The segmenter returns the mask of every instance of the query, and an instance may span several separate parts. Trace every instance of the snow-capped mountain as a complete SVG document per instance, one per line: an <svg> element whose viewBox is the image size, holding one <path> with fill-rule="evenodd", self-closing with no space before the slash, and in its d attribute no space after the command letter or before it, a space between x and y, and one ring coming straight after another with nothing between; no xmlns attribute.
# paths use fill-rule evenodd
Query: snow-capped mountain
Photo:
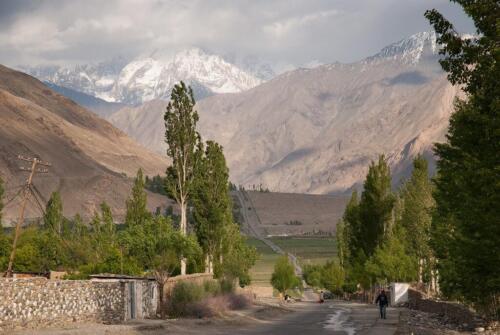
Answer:
<svg viewBox="0 0 500 335"><path fill-rule="evenodd" d="M260 84L262 80L226 61L220 56L209 54L197 48L192 48L178 53L170 57L165 57L157 52L147 56L143 56L128 62L121 58L95 65L80 65L70 68L53 66L49 67L19 67L24 71L42 80L89 94L110 102L118 102L136 105L154 99L167 99L174 84L182 80L194 87L195 95L198 99L217 93L232 93L244 91Z"/></svg>
<svg viewBox="0 0 500 335"><path fill-rule="evenodd" d="M109 91L111 91L118 76L123 68L128 62L125 58L117 57L105 62L94 64L84 64L71 67L51 66L39 66L35 67L23 66L19 66L20 70L29 74L45 82L49 82L59 86L67 88L99 98L105 97Z"/></svg>
<svg viewBox="0 0 500 335"><path fill-rule="evenodd" d="M170 59L166 61L157 59L153 56L139 59L128 64L123 68L119 75L108 100L113 99L134 104L141 103L157 98L168 98L172 87L181 80L185 81L191 84L197 84L214 94L219 93L231 93L240 92L251 88L261 83L261 80L225 61L222 57L208 54L197 48L193 48L176 54Z"/></svg>
<svg viewBox="0 0 500 335"><path fill-rule="evenodd" d="M215 95L198 102L197 109L200 116L199 127L202 138L218 141L224 148L232 181L243 185L262 184L274 191L318 193L342 193L361 186L370 162L381 154L386 153L396 184L411 171L412 160L418 153L424 153L433 167L432 154L433 143L443 141L453 109L453 102L460 90L449 83L438 62L439 57L434 33L420 33L383 48L380 52L359 62L347 64L337 63L296 69L277 76L253 89L235 94ZM122 108L109 118L110 122L147 147L160 153L165 152L164 129L161 122L166 102L152 101L139 107Z"/></svg>
<svg viewBox="0 0 500 335"><path fill-rule="evenodd" d="M438 53L436 38L436 34L434 30L426 32L421 32L413 35L407 38L391 44L385 47L378 53L364 60L365 63L373 63L390 61L405 64L415 65L428 57L434 58Z"/></svg>

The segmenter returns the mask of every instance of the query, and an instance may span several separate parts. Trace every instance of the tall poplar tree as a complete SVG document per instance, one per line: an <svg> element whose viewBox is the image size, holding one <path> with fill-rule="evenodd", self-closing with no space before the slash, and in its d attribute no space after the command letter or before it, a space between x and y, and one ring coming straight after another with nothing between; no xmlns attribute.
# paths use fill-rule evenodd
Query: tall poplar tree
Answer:
<svg viewBox="0 0 500 335"><path fill-rule="evenodd" d="M129 226L132 225L140 225L144 224L151 215L147 208L147 195L144 188L145 183L143 174L142 169L139 169L136 176L132 190L132 192L126 202L126 213L125 224Z"/></svg>
<svg viewBox="0 0 500 335"><path fill-rule="evenodd" d="M47 203L45 212L44 217L44 223L46 227L52 229L52 232L57 234L60 238L62 234L63 222L64 219L63 214L63 208L61 198L59 192L53 192L48 202Z"/></svg>
<svg viewBox="0 0 500 335"><path fill-rule="evenodd" d="M381 155L377 163L373 162L371 164L364 184L364 188L359 205L359 217L360 223L359 230L359 235L361 247L367 256L372 255L376 247L380 245L385 237L392 219L392 212L395 201L395 197L391 189L391 178L390 169L383 155Z"/></svg>
<svg viewBox="0 0 500 335"><path fill-rule="evenodd" d="M400 222L405 232L402 236L406 245L406 250L412 255L418 269L418 276L420 284L424 281L429 282L431 275L431 268L433 261L432 253L430 244L432 216L432 210L435 203L432 194L432 185L428 173L428 164L424 157L420 155L414 159L412 175L404 185L401 196L403 204Z"/></svg>
<svg viewBox="0 0 500 335"><path fill-rule="evenodd" d="M3 232L2 219L2 213L4 205L3 203L4 187L3 181L1 177L0 178L0 226L1 230L0 234L4 233Z"/></svg>
<svg viewBox="0 0 500 335"><path fill-rule="evenodd" d="M183 235L187 235L187 209L189 198L192 192L195 172L195 168L200 152L200 137L196 130L196 125L199 119L197 111L194 109L195 101L191 87L187 87L182 81L172 89L171 98L164 115L165 129L165 140L168 146L167 150L167 154L172 160L172 165L167 168L165 187L168 195L178 203L181 212L180 225L180 230ZM186 260L183 258L181 262L181 274L186 274Z"/></svg>
<svg viewBox="0 0 500 335"><path fill-rule="evenodd" d="M362 249L362 232L360 228L359 207L359 201L358 194L356 190L354 190L344 212L342 220L344 224L343 229L347 238L346 242L348 251L345 256L347 263L352 265L356 257Z"/></svg>
<svg viewBox="0 0 500 335"><path fill-rule="evenodd" d="M208 141L206 147L204 155L200 160L196 170L196 181L192 196L192 200L194 208L195 230L199 241L206 256L206 269L208 273L213 273L213 267L214 259L223 252L221 249L224 232L224 227L232 223L232 202L229 193L229 172L221 146L214 141Z"/></svg>
<svg viewBox="0 0 500 335"><path fill-rule="evenodd" d="M444 293L472 303L479 309L498 319L500 312L499 304L500 290L500 107L500 66L498 62L500 57L499 21L500 3L496 0L471 1L467 0L454 0L474 22L477 34L473 37L464 38L457 33L452 24L435 9L424 13L438 34L437 41L443 58L440 62L452 84L461 85L466 95L466 99L456 101L455 111L450 120L446 143L436 144L435 151L438 157L435 198L437 207L433 230L435 235L433 244L439 259L441 286Z"/></svg>

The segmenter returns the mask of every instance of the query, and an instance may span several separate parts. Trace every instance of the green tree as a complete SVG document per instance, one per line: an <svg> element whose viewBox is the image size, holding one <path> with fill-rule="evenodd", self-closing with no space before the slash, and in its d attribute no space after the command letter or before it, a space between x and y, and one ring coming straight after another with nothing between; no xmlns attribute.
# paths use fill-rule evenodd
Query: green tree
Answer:
<svg viewBox="0 0 500 335"><path fill-rule="evenodd" d="M340 265L344 267L346 260L350 258L349 253L348 241L349 239L348 232L348 228L342 219L337 223L336 230L336 240L337 252L339 259Z"/></svg>
<svg viewBox="0 0 500 335"><path fill-rule="evenodd" d="M61 238L63 227L63 219L64 221L63 212L63 207L61 199L59 192L53 192L48 202L47 203L45 212L44 217L44 223L45 227L51 230L55 234Z"/></svg>
<svg viewBox="0 0 500 335"><path fill-rule="evenodd" d="M4 205L3 202L4 190L3 181L1 177L0 178L0 227L2 227L2 231L0 233L1 234L3 233L2 218L2 213Z"/></svg>
<svg viewBox="0 0 500 335"><path fill-rule="evenodd" d="M175 85L171 94L171 98L164 116L165 126L165 141L168 145L167 154L172 160L172 165L167 168L167 176L165 184L167 193L171 198L175 200L180 207L181 214L180 227L181 232L185 235L187 234L187 205L192 191L195 172L195 168L200 152L200 137L196 130L196 125L199 119L197 111L194 109L195 103L192 88L187 86L182 82L179 84ZM181 273L186 274L186 263L183 259L181 262Z"/></svg>
<svg viewBox="0 0 500 335"><path fill-rule="evenodd" d="M432 211L435 203L432 194L433 188L428 173L428 165L426 160L420 155L414 158L412 175L409 180L405 183L401 193L403 207L400 220L403 230L403 237L405 241L407 251L413 256L419 271L418 280L421 284L424 280L428 283L432 275L433 255L430 244L432 216Z"/></svg>
<svg viewBox="0 0 500 335"><path fill-rule="evenodd" d="M126 204L126 214L125 223L127 226L132 225L139 225L144 223L151 215L147 208L147 195L144 188L145 184L142 169L139 169L135 178L131 196L127 199Z"/></svg>
<svg viewBox="0 0 500 335"><path fill-rule="evenodd" d="M102 202L100 206L101 210L102 227L101 231L107 238L110 242L110 243L114 243L115 239L115 235L116 229L110 206L105 202Z"/></svg>
<svg viewBox="0 0 500 335"><path fill-rule="evenodd" d="M436 216L433 221L434 245L438 259L441 288L446 295L461 298L493 317L499 318L498 298L500 294L500 197L500 86L498 82L500 71L498 60L500 56L500 46L498 34L500 30L499 12L500 3L496 0L472 1L455 0L473 20L477 30L476 37L464 38L457 33L452 24L435 9L424 13L438 34L437 41L443 58L440 62L452 84L461 85L466 94L466 99L457 101L455 105L455 111L450 120L446 143L436 144L435 151L438 157L438 171L435 183Z"/></svg>
<svg viewBox="0 0 500 335"><path fill-rule="evenodd" d="M300 285L300 279L296 276L293 264L289 260L287 255L279 257L275 264L274 269L271 280L271 283L274 288L279 291L281 295L285 294L287 291Z"/></svg>
<svg viewBox="0 0 500 335"><path fill-rule="evenodd" d="M316 288L321 288L322 286L321 278L322 266L315 264L306 264L303 268L303 276L305 281L308 285L313 287Z"/></svg>
<svg viewBox="0 0 500 335"><path fill-rule="evenodd" d="M328 261L323 268L321 274L321 281L324 287L328 290L333 293L338 294L342 293L342 288L344 284L345 280L345 273L343 268L338 262L334 261Z"/></svg>
<svg viewBox="0 0 500 335"><path fill-rule="evenodd" d="M343 229L344 236L347 236L346 245L347 249L346 249L344 257L346 262L352 264L356 256L362 248L363 233L361 229L361 224L359 214L359 203L358 194L356 190L353 192L344 212L343 216L342 221L344 225Z"/></svg>
<svg viewBox="0 0 500 335"><path fill-rule="evenodd" d="M192 200L194 211L195 231L206 256L206 272L213 273L213 264L216 257L221 254L222 240L224 237L224 227L232 223L232 203L228 189L229 186L228 181L229 173L221 146L212 141L208 141L204 154L196 168L196 181L192 196Z"/></svg>
<svg viewBox="0 0 500 335"><path fill-rule="evenodd" d="M417 266L410 255L406 252L403 241L394 236L392 236L384 241L381 245L376 247L374 254L369 258L365 264L365 270L372 282L387 283L395 281L411 281L415 279L417 274Z"/></svg>
<svg viewBox="0 0 500 335"><path fill-rule="evenodd" d="M391 190L391 176L389 167L383 155L381 155L377 163L371 162L368 173L364 184L364 188L359 205L359 221L360 219L359 233L360 245L366 255L368 256L372 255L376 247L380 245L390 228L390 224L392 219L392 212L395 201L395 198Z"/></svg>
<svg viewBox="0 0 500 335"><path fill-rule="evenodd" d="M230 223L224 227L222 243L221 257L219 257L219 261L215 263L215 272L216 276L220 277L222 276L230 280L235 278L239 279L240 286L245 286L250 284L250 279L249 270L255 263L257 259L257 252L255 248L247 245L244 238L241 234L238 225L234 223Z"/></svg>
<svg viewBox="0 0 500 335"><path fill-rule="evenodd" d="M4 232L2 221L3 200L4 192L3 180L0 176L0 272L5 270L7 266L8 261L8 257L10 254L10 249L11 243L8 237Z"/></svg>
<svg viewBox="0 0 500 335"><path fill-rule="evenodd" d="M134 260L135 264L140 264L145 270L153 275L158 283L160 300L161 311L163 317L165 312L164 299L164 286L167 280L176 270L182 257L195 258L202 252L194 236L186 236L173 228L171 219L160 216L149 218L143 225L129 226L121 235L121 240L120 244L126 246L128 257Z"/></svg>

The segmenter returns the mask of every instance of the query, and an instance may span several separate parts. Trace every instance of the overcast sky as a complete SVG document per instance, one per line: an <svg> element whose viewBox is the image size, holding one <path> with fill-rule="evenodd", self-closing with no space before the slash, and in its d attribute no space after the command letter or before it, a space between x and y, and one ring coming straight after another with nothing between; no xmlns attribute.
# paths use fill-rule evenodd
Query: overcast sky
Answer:
<svg viewBox="0 0 500 335"><path fill-rule="evenodd" d="M374 53L383 47L417 32L429 30L430 26L423 16L425 9L437 8L463 32L474 32L474 27L459 6L447 0L237 0L150 0L78 0L70 1L48 0L44 1L0 0L0 63L8 65L65 64L96 62L118 56L130 58L159 49L165 52L174 52L183 48L195 46L219 54L252 55L275 64L284 63L299 65L315 61L324 63L356 61Z"/></svg>

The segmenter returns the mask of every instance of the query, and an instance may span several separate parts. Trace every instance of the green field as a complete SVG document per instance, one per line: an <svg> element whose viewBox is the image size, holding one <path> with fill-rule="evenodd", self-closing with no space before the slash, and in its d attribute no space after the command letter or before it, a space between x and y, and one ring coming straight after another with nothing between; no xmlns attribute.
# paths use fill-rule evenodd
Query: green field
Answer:
<svg viewBox="0 0 500 335"><path fill-rule="evenodd" d="M335 257L337 252L335 239L329 238L313 238L281 237L270 238L274 243L282 248L286 252L288 252L297 256L301 264L323 264Z"/></svg>
<svg viewBox="0 0 500 335"><path fill-rule="evenodd" d="M259 258L254 266L250 271L250 275L252 279L252 283L261 286L270 286L271 275L273 271L274 265L276 261L280 256L272 251L269 247L259 240L252 238L247 238L247 243L252 246L256 247L257 251L259 254Z"/></svg>
<svg viewBox="0 0 500 335"><path fill-rule="evenodd" d="M275 237L270 239L285 251L296 255L302 264L322 264L336 256L336 249L335 240L330 238L299 238L295 237L285 238L279 238ZM255 247L260 256L254 267L249 271L252 279L252 283L259 285L270 285L270 280L274 265L279 255L273 252L269 247L259 240L252 238L247 238L247 243Z"/></svg>

